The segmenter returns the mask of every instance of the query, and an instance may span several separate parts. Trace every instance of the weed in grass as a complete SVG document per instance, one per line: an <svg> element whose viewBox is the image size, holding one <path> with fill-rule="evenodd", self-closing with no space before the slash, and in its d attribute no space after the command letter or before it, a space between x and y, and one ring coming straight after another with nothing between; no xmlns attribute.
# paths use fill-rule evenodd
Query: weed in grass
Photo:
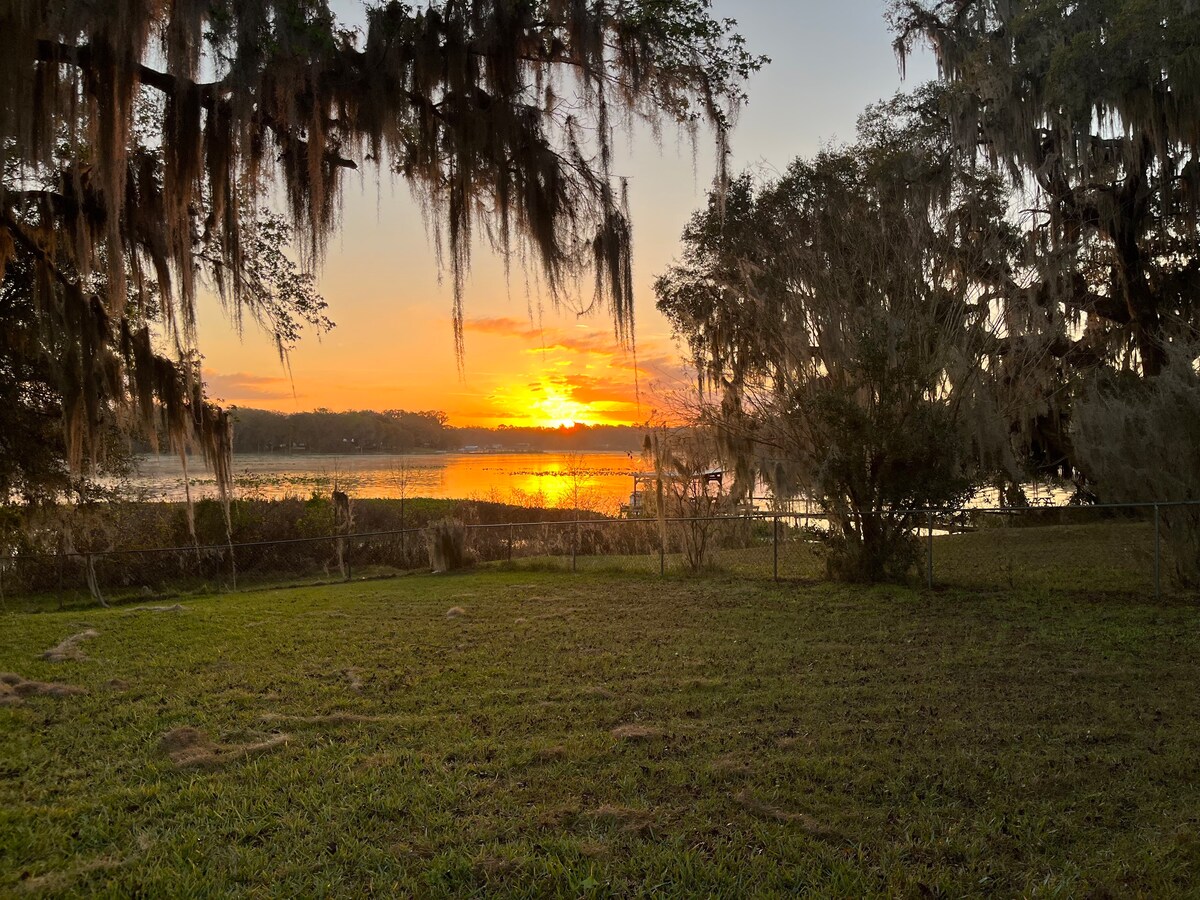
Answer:
<svg viewBox="0 0 1200 900"><path fill-rule="evenodd" d="M472 861L472 869L480 875L486 878L498 876L512 871L518 867L518 863L514 860L502 857L489 855L481 855Z"/></svg>
<svg viewBox="0 0 1200 900"><path fill-rule="evenodd" d="M642 833L651 829L653 822L653 816L649 811L610 804L604 804L590 814L590 818L600 824L617 828L625 832Z"/></svg>
<svg viewBox="0 0 1200 900"><path fill-rule="evenodd" d="M606 844L596 841L580 841L577 848L579 853L582 857L593 859L606 859L612 855L611 848Z"/></svg>
<svg viewBox="0 0 1200 900"><path fill-rule="evenodd" d="M850 843L845 837L835 830L823 824L807 813L791 811L787 811L767 803L753 796L747 788L733 796L736 802L754 816L763 819L796 826L809 835L837 843Z"/></svg>
<svg viewBox="0 0 1200 900"><path fill-rule="evenodd" d="M626 724L612 729L610 733L615 738L622 741L635 742L652 740L663 736L663 731L657 728L636 724Z"/></svg>

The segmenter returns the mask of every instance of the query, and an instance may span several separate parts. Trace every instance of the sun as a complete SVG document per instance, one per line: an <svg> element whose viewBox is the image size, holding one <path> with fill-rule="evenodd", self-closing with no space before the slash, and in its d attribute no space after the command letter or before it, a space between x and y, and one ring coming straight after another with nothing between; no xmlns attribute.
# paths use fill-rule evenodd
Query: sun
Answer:
<svg viewBox="0 0 1200 900"><path fill-rule="evenodd" d="M587 424L592 417L586 404L576 401L553 386L547 386L540 398L530 404L531 423L537 427L554 428L566 427L570 428L578 424Z"/></svg>

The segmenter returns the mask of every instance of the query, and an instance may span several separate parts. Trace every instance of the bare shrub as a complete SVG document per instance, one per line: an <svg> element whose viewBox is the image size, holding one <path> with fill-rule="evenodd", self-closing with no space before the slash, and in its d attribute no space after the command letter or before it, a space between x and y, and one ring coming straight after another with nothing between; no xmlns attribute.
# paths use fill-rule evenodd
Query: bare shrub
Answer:
<svg viewBox="0 0 1200 900"><path fill-rule="evenodd" d="M445 518L432 524L425 532L431 568L434 573L443 573L463 569L468 563L466 548L466 525L457 519Z"/></svg>
<svg viewBox="0 0 1200 900"><path fill-rule="evenodd" d="M646 506L657 514L663 544L677 543L689 570L697 572L710 565L722 518L739 510L739 502L751 488L752 480L738 480L731 490L726 491L724 465L718 436L713 429L701 426L670 429L662 425L646 436L642 457L654 468L656 492L647 499ZM669 519L677 520L677 527L668 532L667 523Z"/></svg>

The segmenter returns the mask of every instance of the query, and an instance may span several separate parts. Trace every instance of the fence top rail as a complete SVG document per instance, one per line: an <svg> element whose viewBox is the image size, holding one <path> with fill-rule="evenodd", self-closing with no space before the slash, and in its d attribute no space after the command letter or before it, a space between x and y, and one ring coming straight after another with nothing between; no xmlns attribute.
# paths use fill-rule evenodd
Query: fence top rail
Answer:
<svg viewBox="0 0 1200 900"><path fill-rule="evenodd" d="M72 551L61 553L20 554L9 558L26 560L71 558L84 558L90 556L104 556L127 555L150 553L189 553L233 550L271 546L308 544L334 541L341 539L352 539L394 537L413 534L421 534L427 529L421 528L373 532L355 532L342 535L327 535L311 537L237 543L229 543L138 548L119 548L91 551Z"/></svg>
<svg viewBox="0 0 1200 900"><path fill-rule="evenodd" d="M981 513L1024 514L1046 511L1067 511L1076 510L1083 511L1113 509L1146 509L1174 507L1200 506L1200 500L1176 500L1174 501L1144 501L1083 504L1044 505L981 507L964 506L958 507L926 507L899 510L903 514L929 513L945 515L953 515L965 513Z"/></svg>

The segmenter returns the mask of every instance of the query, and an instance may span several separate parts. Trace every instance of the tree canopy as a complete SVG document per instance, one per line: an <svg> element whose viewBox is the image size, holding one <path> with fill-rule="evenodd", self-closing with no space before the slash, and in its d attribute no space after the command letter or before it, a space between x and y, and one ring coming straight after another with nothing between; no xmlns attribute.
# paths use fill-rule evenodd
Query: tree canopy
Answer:
<svg viewBox="0 0 1200 900"><path fill-rule="evenodd" d="M725 436L728 453L757 466L780 498L800 493L820 503L829 515L837 543L831 561L850 577L874 579L902 573L911 562L910 510L958 501L971 487L980 462L995 465L981 450L1003 451L1002 385L996 377L1001 346L995 298L1007 289L1018 241L1005 217L1007 192L996 177L954 166L955 152L938 120L923 114L937 98L934 92L876 107L862 118L858 143L794 161L781 179L758 185L748 174L734 181L720 216L717 198L695 216L684 235L685 257L656 283L659 307L689 344L703 377L717 395L701 409ZM976 427L982 423L993 432L986 443Z"/></svg>
<svg viewBox="0 0 1200 900"><path fill-rule="evenodd" d="M108 2L12 0L0 8L0 278L25 272L36 345L64 410L66 452L75 466L94 456L105 417L161 424L178 447L193 439L218 465L218 479L227 482L228 417L205 401L196 363L195 304L200 284L210 283L236 314L247 313L284 338L297 322L325 323L317 298L290 270L271 282L256 267L255 242L273 238L259 211L281 195L305 266L317 263L337 220L344 173L367 161L409 181L440 236L454 281L456 340L461 353L462 288L476 231L504 253L531 257L556 299L584 271L594 273L596 299L609 305L619 335L633 328L630 231L622 183L611 170L614 129L634 119L714 129L722 148L743 78L759 65L727 22L710 17L707 0L596 0L442 0L416 8L396 1L368 7L365 34L342 27L323 0L120 0Z"/></svg>
<svg viewBox="0 0 1200 900"><path fill-rule="evenodd" d="M1026 224L1029 276L1014 299L1038 309L1037 330L1046 349L1075 369L1107 363L1155 376L1166 362L1171 341L1193 337L1200 323L1195 299L1200 288L1200 158L1200 19L1191 0L899 0L892 7L901 58L920 40L933 47L945 85L948 116L958 144L973 157L1007 173L1024 196L1020 205Z"/></svg>

